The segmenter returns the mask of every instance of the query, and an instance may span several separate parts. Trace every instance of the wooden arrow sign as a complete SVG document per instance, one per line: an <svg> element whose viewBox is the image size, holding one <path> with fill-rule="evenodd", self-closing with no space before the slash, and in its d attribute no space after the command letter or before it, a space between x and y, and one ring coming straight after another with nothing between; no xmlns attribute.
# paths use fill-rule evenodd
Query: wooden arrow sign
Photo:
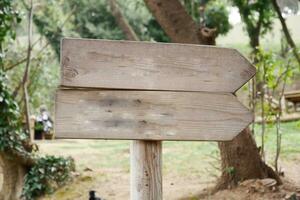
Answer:
<svg viewBox="0 0 300 200"><path fill-rule="evenodd" d="M62 42L62 74L61 85L71 87L83 87L125 89L154 90L191 91L226 92L232 93L236 91L250 79L255 75L255 68L237 51L233 49L197 45L183 44L156 43L125 41L90 40L72 39L64 39Z"/></svg>
<svg viewBox="0 0 300 200"><path fill-rule="evenodd" d="M220 141L231 140L252 121L252 115L232 94L252 77L255 73L255 69L237 50L196 45L170 44L139 42L71 39L64 39L62 43L62 74L61 85L65 87L72 87L73 89L63 89L57 92L56 109L56 135L60 138L84 138L117 139L164 140L209 140Z"/></svg>
<svg viewBox="0 0 300 200"><path fill-rule="evenodd" d="M230 140L252 121L252 116L247 109L239 103L234 95L230 94L221 94L201 92L172 92L150 91L130 91L114 90L92 91L60 90L57 95L57 113L59 113L56 119L57 123L57 131L60 137L69 138L136 139L159 140L193 140L197 139L206 140Z"/></svg>

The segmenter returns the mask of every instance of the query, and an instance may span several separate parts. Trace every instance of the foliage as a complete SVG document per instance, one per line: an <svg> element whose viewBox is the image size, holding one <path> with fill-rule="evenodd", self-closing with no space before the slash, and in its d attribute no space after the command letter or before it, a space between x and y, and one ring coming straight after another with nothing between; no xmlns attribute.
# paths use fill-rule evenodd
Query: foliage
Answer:
<svg viewBox="0 0 300 200"><path fill-rule="evenodd" d="M75 31L82 37L86 38L103 39L123 39L124 36L121 30L118 26L113 16L110 12L108 4L105 0L93 0L89 1L81 0L80 1L76 0L71 0L67 2L69 3L70 9L75 8L74 17Z"/></svg>
<svg viewBox="0 0 300 200"><path fill-rule="evenodd" d="M250 45L253 49L260 45L259 44L259 37L264 35L270 30L271 30L275 13L274 13L271 1L267 0L254 1L242 0L232 0L234 6L238 7L241 18L245 25L245 28L250 39Z"/></svg>
<svg viewBox="0 0 300 200"><path fill-rule="evenodd" d="M45 105L47 108L51 109L54 104L54 93L57 87L59 80L59 74L58 61L55 52L50 48L46 48L42 50L42 53L40 53L41 49L35 48L32 51L33 56L31 60L31 71L29 79L28 91L30 98L29 100L31 109L32 109L31 113L37 113L41 105ZM25 66L24 62L13 69L5 72L8 77L8 86L11 91L14 91L18 86L22 80ZM4 62L5 67L17 62L23 58L22 52L24 48L17 43L11 43L6 55ZM20 91L15 99L19 103L21 112L22 110L22 96ZM46 45L46 41L41 41L41 45Z"/></svg>
<svg viewBox="0 0 300 200"><path fill-rule="evenodd" d="M111 13L109 5L105 0L95 0L91 1L79 0L62 1L58 0L56 1L45 1L44 5L40 6L34 15L34 22L37 27L40 34L46 37L59 57L60 41L62 37L77 37L99 39L111 39L115 40L126 39L122 31L118 26L114 17ZM124 15L134 30L141 40L153 40L161 42L169 42L170 40L156 21L149 12L144 4L144 2L140 0L136 1L124 0L119 2L119 6ZM61 23L61 19L65 19L63 23Z"/></svg>
<svg viewBox="0 0 300 200"><path fill-rule="evenodd" d="M23 197L27 200L35 199L34 197L40 196L46 193L52 193L55 189L69 181L71 177L70 172L75 170L74 163L73 159L71 158L66 159L61 157L50 156L46 156L41 158L37 161L36 165L31 168L25 177L25 184L23 190Z"/></svg>
<svg viewBox="0 0 300 200"><path fill-rule="evenodd" d="M29 79L28 92L30 97L30 107L36 109L40 107L40 105L45 105L50 109L53 105L53 98L49 98L49 92L54 97L54 88L56 88L58 83L59 71L57 60L53 58L56 56L51 48L47 48L47 44L48 42L40 38L36 39L35 35L34 33L33 41L31 65L32 67ZM26 21L27 20L23 20L23 23L18 26L18 37L18 42L11 40L6 40L1 45L5 47L5 55L1 61L6 74L9 78L8 86L10 90L15 91L19 86L22 80L25 66L25 62L21 62L26 58L27 48L27 44L23 42L24 40L22 36L27 35L23 27ZM52 14L57 17L56 20L56 26L61 24L60 20L63 17L57 11L50 8L49 6L49 15ZM15 99L19 104L21 112L23 111L22 97L21 92L19 92L15 98ZM27 9L19 2L14 5L22 14L22 9ZM40 7L38 6L33 10L39 13L40 11ZM50 29L53 27L47 27L54 32L58 30ZM45 30L45 34L49 34L49 31ZM12 28L9 33L14 32ZM10 67L16 65L16 66L10 69ZM56 45L55 41L52 45ZM33 48L37 46L41 48ZM43 6L42 2L40 5Z"/></svg>
<svg viewBox="0 0 300 200"><path fill-rule="evenodd" d="M290 82L295 74L296 70L296 62L291 53L291 51L283 57L281 55L277 54L270 50L267 51L261 48L257 48L257 50L255 58L257 61L256 65L257 69L256 79L260 84L259 92L263 94L267 94L269 98L266 98L267 102L262 105L260 105L266 114L266 118L270 118L278 112L277 107L272 106L272 100L276 98L282 91L283 84Z"/></svg>
<svg viewBox="0 0 300 200"><path fill-rule="evenodd" d="M56 54L59 58L60 41L61 39L64 35L68 35L73 36L68 31L72 26L68 23L69 17L70 12L75 12L73 11L68 11L66 15L64 12L62 2L57 0L58 1L48 1L50 0L41 2L39 7L35 11L33 17L33 21L41 35L46 37L48 41L51 45L56 53ZM77 11L81 8L77 8L79 9L75 11Z"/></svg>
<svg viewBox="0 0 300 200"><path fill-rule="evenodd" d="M4 40L5 42L5 38L8 34L9 35L14 39L16 36L14 29L12 29L13 25L20 22L22 20L21 19L18 13L14 8L13 10L12 1L10 0L1 0L0 3L0 68L3 69L3 60L4 56L3 45Z"/></svg>
<svg viewBox="0 0 300 200"><path fill-rule="evenodd" d="M232 176L236 173L236 169L235 168L231 166L232 167L229 167L225 168L226 173L227 173Z"/></svg>
<svg viewBox="0 0 300 200"><path fill-rule="evenodd" d="M229 14L228 10L223 1L209 1L209 2L206 9L205 8L204 17L205 26L209 28L216 28L218 34L224 35L229 32L229 31L232 27L229 22Z"/></svg>
<svg viewBox="0 0 300 200"><path fill-rule="evenodd" d="M28 139L27 135L23 131L21 128L21 123L20 121L21 117L19 111L18 105L11 96L8 91L6 83L7 81L4 72L0 69L0 151L14 150L27 155L27 151L23 148L23 142Z"/></svg>
<svg viewBox="0 0 300 200"><path fill-rule="evenodd" d="M140 40L145 41L154 41L152 40L159 42L171 42L170 38L166 35L164 31L156 20L149 11L143 0L137 0L133 1L129 0L123 0L121 1L119 0L118 3L121 10L123 14L134 30L135 32L138 36Z"/></svg>
<svg viewBox="0 0 300 200"><path fill-rule="evenodd" d="M0 44L3 42L6 35L9 34L14 38L16 37L16 35L12 28L12 27L15 23L19 23L21 20L21 19L18 12L12 7L12 1L10 0L1 0L0 3Z"/></svg>
<svg viewBox="0 0 300 200"><path fill-rule="evenodd" d="M258 95L260 96L261 118L262 122L261 123L261 153L263 158L265 158L265 152L264 145L268 138L265 134L266 130L266 121L271 119L275 116L277 142L276 144L277 148L275 159L275 168L278 173L278 159L280 154L281 148L281 137L280 118L283 111L281 105L284 92L287 83L293 76L295 65L293 61L290 52L285 53L281 55L277 55L271 51L266 51L259 47L256 51L256 55L255 59L258 72L256 76L256 80L260 83L260 86ZM276 102L277 106L273 104Z"/></svg>
<svg viewBox="0 0 300 200"><path fill-rule="evenodd" d="M260 47L258 49L257 47L256 59L257 61L256 66L258 70L257 76L256 77L258 82L261 82L263 78L263 74L265 74L265 81L266 87L272 91L277 90L280 83L285 77L289 80L292 78L295 72L295 64L296 64L291 54L287 54L284 58L270 50L266 51Z"/></svg>
<svg viewBox="0 0 300 200"><path fill-rule="evenodd" d="M67 159L60 157L49 156L43 157L39 157L27 147L25 147L29 142L29 136L23 131L21 120L22 120L17 103L10 93L7 83L7 77L2 68L0 68L0 151L4 152L13 156L18 156L30 160L34 163L29 170L28 174L26 176L23 191L23 195L26 200L33 199L38 196L55 188L55 185L60 185L66 182L70 177L70 172L75 169L73 160L69 158ZM14 39L15 35L13 29L11 29L14 22L19 22L20 20L17 12L12 9L12 1L4 0L0 2L0 44L1 48L5 38L8 35ZM1 66L3 62L3 56L1 56Z"/></svg>
<svg viewBox="0 0 300 200"><path fill-rule="evenodd" d="M171 42L170 38L167 36L158 23L154 18L150 19L145 26L147 28L147 32L151 39L152 38L158 42Z"/></svg>
<svg viewBox="0 0 300 200"><path fill-rule="evenodd" d="M9 153L17 154L31 159L35 161L35 163L29 170L25 178L25 184L23 190L23 195L26 200L30 200L47 192L51 192L58 186L63 184L70 179L70 172L75 170L75 167L73 159L69 158L56 157L52 156L40 157L30 152L24 147L24 143L28 142L28 136L23 132L20 120L21 118L17 104L9 93L6 83L6 78L3 71L0 69L0 150Z"/></svg>
<svg viewBox="0 0 300 200"><path fill-rule="evenodd" d="M226 5L224 1L216 0L204 0L198 1L194 0L192 1L188 0L184 0L184 4L188 12L193 18L193 19L201 25L204 25L205 27L212 28L216 28L217 30L217 34L225 35L232 28L229 22L229 13Z"/></svg>

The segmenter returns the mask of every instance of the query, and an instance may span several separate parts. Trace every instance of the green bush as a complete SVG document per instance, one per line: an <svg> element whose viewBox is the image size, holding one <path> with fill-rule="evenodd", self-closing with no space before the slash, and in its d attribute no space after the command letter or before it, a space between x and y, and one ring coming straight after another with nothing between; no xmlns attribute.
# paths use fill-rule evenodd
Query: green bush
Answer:
<svg viewBox="0 0 300 200"><path fill-rule="evenodd" d="M31 168L25 177L25 182L23 190L23 197L28 200L34 199L34 197L40 196L46 193L52 193L55 189L69 181L71 177L70 172L75 170L74 162L72 158L64 159L66 158L51 156L46 156L38 159L36 165Z"/></svg>
<svg viewBox="0 0 300 200"><path fill-rule="evenodd" d="M20 121L21 117L18 106L10 94L6 84L7 80L4 73L0 68L0 150L6 153L10 153L24 157L33 161L33 166L30 166L25 178L24 186L22 196L27 200L32 200L44 194L53 192L57 187L62 185L71 179L71 172L75 170L74 160L72 158L68 158L49 156L40 157L36 154L25 148L24 144L28 144L29 138L22 128L22 125Z"/></svg>

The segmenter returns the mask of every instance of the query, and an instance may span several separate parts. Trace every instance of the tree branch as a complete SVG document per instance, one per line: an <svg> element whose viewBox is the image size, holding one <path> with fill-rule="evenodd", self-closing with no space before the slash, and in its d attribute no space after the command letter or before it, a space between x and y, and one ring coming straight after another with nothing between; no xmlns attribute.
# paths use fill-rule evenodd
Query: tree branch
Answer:
<svg viewBox="0 0 300 200"><path fill-rule="evenodd" d="M144 0L148 8L156 19L163 29L173 42L182 43L188 43L201 44L202 42L199 38L197 32L198 29L196 24L178 0Z"/></svg>
<svg viewBox="0 0 300 200"><path fill-rule="evenodd" d="M123 15L116 1L117 0L109 0L109 4L111 9L112 14L114 17L118 25L122 30L125 35L126 39L129 40L138 41L139 39L138 37L126 19Z"/></svg>
<svg viewBox="0 0 300 200"><path fill-rule="evenodd" d="M27 56L21 59L15 63L7 66L8 67L4 67L4 71L8 71L11 70L17 66L27 61ZM33 49L36 44L41 41L43 37L41 36L40 35L39 39L38 39L32 44L31 48ZM26 51L27 53L27 50Z"/></svg>
<svg viewBox="0 0 300 200"><path fill-rule="evenodd" d="M282 26L283 31L285 35L287 41L289 45L292 49L294 55L296 59L299 64L299 68L300 66L300 56L299 56L297 48L291 36L286 24L285 20L282 15L279 5L278 5L276 0L272 0L272 3L277 14Z"/></svg>
<svg viewBox="0 0 300 200"><path fill-rule="evenodd" d="M27 61L27 56L23 58L15 63L10 65L6 67L4 67L4 71L8 71L11 70L17 66L21 64L22 64ZM75 11L76 7L74 7L63 22L59 28L61 29L65 26L66 22L68 22L70 18ZM46 47L50 44L49 40L41 49L36 55L37 56L32 57L32 59L33 59L42 53L45 48L46 50ZM36 44L40 41L42 40L43 36L40 36L39 39L38 39L32 44L31 48L33 49Z"/></svg>
<svg viewBox="0 0 300 200"><path fill-rule="evenodd" d="M30 72L31 54L32 50L32 46L31 42L32 38L32 27L33 9L33 4L32 0L30 0L30 6L28 16L28 44L27 53L26 64L23 78L22 83L24 94L24 103L26 119L26 128L29 134L30 138L31 138L32 133L30 126L30 108L29 104L28 87L28 80Z"/></svg>

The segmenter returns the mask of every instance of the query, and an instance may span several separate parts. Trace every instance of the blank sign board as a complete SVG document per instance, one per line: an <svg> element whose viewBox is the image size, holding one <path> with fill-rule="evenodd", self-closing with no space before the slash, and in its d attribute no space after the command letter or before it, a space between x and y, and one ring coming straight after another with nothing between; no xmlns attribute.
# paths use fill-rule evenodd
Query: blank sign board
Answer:
<svg viewBox="0 0 300 200"><path fill-rule="evenodd" d="M69 138L92 138L129 139L166 140L194 140L199 138L202 140L230 140L252 121L252 116L246 108L231 94L219 94L203 92L172 92L150 91L128 91L116 90L90 91L60 90L57 95L57 120L56 128L60 137Z"/></svg>
<svg viewBox="0 0 300 200"><path fill-rule="evenodd" d="M160 43L96 40L64 39L62 42L62 74L61 85L65 86L76 87L111 88L124 89L157 90L190 91L227 92L234 92L247 82L255 73L255 68L237 51L233 49L196 45Z"/></svg>
<svg viewBox="0 0 300 200"><path fill-rule="evenodd" d="M231 140L251 122L253 117L249 110L242 105L232 93L234 92L250 79L255 73L255 68L240 54L235 50L231 49L194 45L152 43L98 40L64 39L62 43L62 54L61 59L62 69L61 85L64 89L58 90L56 101L56 137L61 138L119 139L158 140L203 140L224 141Z"/></svg>

